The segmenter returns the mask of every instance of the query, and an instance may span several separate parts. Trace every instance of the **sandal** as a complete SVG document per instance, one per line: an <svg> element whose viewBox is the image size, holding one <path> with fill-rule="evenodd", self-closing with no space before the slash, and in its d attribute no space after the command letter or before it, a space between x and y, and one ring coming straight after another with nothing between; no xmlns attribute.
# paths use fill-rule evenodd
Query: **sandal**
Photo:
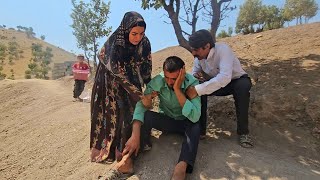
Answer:
<svg viewBox="0 0 320 180"><path fill-rule="evenodd" d="M254 144L253 146L253 141L250 135L246 134L242 134L244 135L240 135L239 138L239 142L240 146L242 146L244 148L253 148Z"/></svg>
<svg viewBox="0 0 320 180"><path fill-rule="evenodd" d="M115 169L111 169L103 176L99 176L98 179L101 180L125 180L132 176L134 174L133 172L123 173Z"/></svg>

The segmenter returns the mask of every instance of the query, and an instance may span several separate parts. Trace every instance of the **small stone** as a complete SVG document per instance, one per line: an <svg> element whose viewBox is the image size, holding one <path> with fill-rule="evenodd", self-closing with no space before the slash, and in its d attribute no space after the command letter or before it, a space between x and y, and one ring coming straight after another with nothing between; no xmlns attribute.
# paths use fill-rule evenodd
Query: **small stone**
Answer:
<svg viewBox="0 0 320 180"><path fill-rule="evenodd" d="M304 125L302 121L301 123L300 121L296 123L296 127L300 127Z"/></svg>
<svg viewBox="0 0 320 180"><path fill-rule="evenodd" d="M320 134L320 129L316 127L311 131L316 134Z"/></svg>

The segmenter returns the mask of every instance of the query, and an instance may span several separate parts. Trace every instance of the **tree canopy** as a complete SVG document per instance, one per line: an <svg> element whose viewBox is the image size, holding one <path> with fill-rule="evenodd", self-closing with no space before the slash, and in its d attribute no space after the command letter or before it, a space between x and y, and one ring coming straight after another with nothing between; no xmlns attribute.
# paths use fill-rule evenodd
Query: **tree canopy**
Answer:
<svg viewBox="0 0 320 180"><path fill-rule="evenodd" d="M49 77L47 76L50 69L49 64L51 63L53 55L52 53L52 49L50 47L46 47L46 48L44 51L42 45L37 43L33 43L31 47L32 53L32 57L28 66L29 69L25 71L25 76L28 80L29 79L33 77L41 79L48 79Z"/></svg>
<svg viewBox="0 0 320 180"><path fill-rule="evenodd" d="M317 2L316 4L315 0L286 0L284 8L284 14L287 19L290 20L296 19L296 24L301 24L303 23L302 18L304 17L306 23L308 20L316 15L319 8Z"/></svg>
<svg viewBox="0 0 320 180"><path fill-rule="evenodd" d="M236 25L236 33L241 33L246 34L248 33L259 32L263 30L269 30L283 27L285 22L289 22L296 18L297 22L296 24L301 23L304 16L306 22L312 17L316 16L318 9L318 4L313 0L286 0L285 6L283 8L279 8L274 5L263 5L261 0L246 0L244 4L240 6L240 10Z"/></svg>
<svg viewBox="0 0 320 180"><path fill-rule="evenodd" d="M233 0L169 0L137 0L141 2L141 7L144 9L154 8L155 9L164 8L167 14L170 19L174 29L179 45L185 48L190 51L191 49L188 43L187 36L188 36L197 30L197 23L199 18L200 18L208 22L212 36L215 40L216 32L222 19L226 17L228 11L232 10L236 7L231 7L229 3ZM191 28L183 28L180 23L184 23Z"/></svg>
<svg viewBox="0 0 320 180"><path fill-rule="evenodd" d="M88 60L93 58L96 67L96 59L98 51L99 44L98 39L105 36L109 35L111 31L111 27L106 28L106 24L110 10L110 2L106 3L101 0L92 0L88 3L84 3L83 1L77 2L76 0L72 0L73 7L71 17L74 23L70 26L73 28L73 33L77 40L77 46L84 51L84 54Z"/></svg>

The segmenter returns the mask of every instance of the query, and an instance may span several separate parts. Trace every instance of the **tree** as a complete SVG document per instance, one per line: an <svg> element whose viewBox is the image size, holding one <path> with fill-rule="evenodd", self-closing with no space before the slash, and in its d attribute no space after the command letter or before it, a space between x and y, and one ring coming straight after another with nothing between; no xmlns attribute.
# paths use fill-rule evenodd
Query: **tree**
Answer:
<svg viewBox="0 0 320 180"><path fill-rule="evenodd" d="M6 59L7 51L7 46L4 44L0 43L0 56L1 64L4 64L4 60Z"/></svg>
<svg viewBox="0 0 320 180"><path fill-rule="evenodd" d="M31 48L32 50L32 56L34 56L30 59L30 63L28 65L29 71L26 71L25 74L25 78L31 79L32 75L36 78L44 79L48 79L48 76L47 76L50 69L49 64L50 64L52 60L50 59L53 57L52 50L50 47L47 47L45 51L42 50L42 45L40 44L32 44Z"/></svg>
<svg viewBox="0 0 320 180"><path fill-rule="evenodd" d="M269 30L280 28L282 28L285 21L284 20L283 15L281 9L280 9L274 5L269 5L271 6L263 6L262 15L261 19L263 23L263 29L266 30L268 29Z"/></svg>
<svg viewBox="0 0 320 180"><path fill-rule="evenodd" d="M309 19L310 19L315 16L316 16L317 12L319 9L318 4L313 0L311 0L306 3L304 16L305 18L305 23L307 23Z"/></svg>
<svg viewBox="0 0 320 180"><path fill-rule="evenodd" d="M109 13L110 5L109 1L107 4L100 0L91 0L90 3L85 3L82 1L76 4L76 0L72 0L73 7L71 17L74 23L70 26L73 28L73 33L77 40L77 46L83 50L85 55L88 62L93 57L95 69L97 65L97 56L99 44L98 41L99 38L109 35L111 31L111 27L106 28L105 25L107 21Z"/></svg>
<svg viewBox="0 0 320 180"><path fill-rule="evenodd" d="M220 38L231 37L231 36L233 32L232 27L229 27L228 30L228 32L224 30L222 30L218 33L217 38Z"/></svg>
<svg viewBox="0 0 320 180"><path fill-rule="evenodd" d="M12 69L9 71L11 72L11 76L8 77L8 79L15 80L14 70Z"/></svg>
<svg viewBox="0 0 320 180"><path fill-rule="evenodd" d="M30 28L27 28L26 33L28 38L34 38L36 34L36 33L33 32L33 28L32 27L28 27Z"/></svg>
<svg viewBox="0 0 320 180"><path fill-rule="evenodd" d="M6 75L7 74L2 73L3 68L4 67L0 66L0 80L1 80L5 79Z"/></svg>
<svg viewBox="0 0 320 180"><path fill-rule="evenodd" d="M23 26L19 25L18 27L17 25L17 30L20 31L24 30L23 29Z"/></svg>
<svg viewBox="0 0 320 180"><path fill-rule="evenodd" d="M42 35L40 36L41 40L45 40L45 35Z"/></svg>
<svg viewBox="0 0 320 180"><path fill-rule="evenodd" d="M241 32L244 34L253 33L254 31L254 25L257 24L261 24L261 20L262 12L263 8L261 0L246 0L244 4L240 6L240 10L239 15L237 19L236 26L236 33L240 33Z"/></svg>
<svg viewBox="0 0 320 180"><path fill-rule="evenodd" d="M296 19L296 25L298 24L302 24L302 17L305 17L305 22L309 21L308 20L316 15L318 10L318 4L314 1L316 0L286 0L284 8L284 12L285 18L289 19L291 20Z"/></svg>
<svg viewBox="0 0 320 180"><path fill-rule="evenodd" d="M18 51L19 46L17 42L13 41L11 42L9 42L8 45L8 49L9 59L11 63L13 63L12 61L13 59L18 60L19 58L19 49Z"/></svg>
<svg viewBox="0 0 320 180"><path fill-rule="evenodd" d="M222 19L226 16L227 12L234 9L236 7L230 7L230 3L232 0L197 0L168 0L170 1L162 0L141 0L141 7L144 9L155 8L156 10L160 8L164 8L168 15L170 19L174 29L179 45L190 51L192 51L185 36L189 35L196 31L197 23L198 19L200 16L201 13L201 17L209 22L210 26L210 30L213 37L215 40L216 32ZM191 27L191 33L182 28L180 21L184 23ZM181 9L184 14L182 16L180 13Z"/></svg>

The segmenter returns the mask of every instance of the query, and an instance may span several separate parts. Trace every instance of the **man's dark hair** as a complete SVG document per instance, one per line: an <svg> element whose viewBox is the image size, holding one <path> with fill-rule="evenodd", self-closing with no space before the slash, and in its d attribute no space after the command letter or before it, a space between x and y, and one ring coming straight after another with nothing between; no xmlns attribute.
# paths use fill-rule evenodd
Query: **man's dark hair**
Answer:
<svg viewBox="0 0 320 180"><path fill-rule="evenodd" d="M205 46L208 42L210 44L210 48L215 47L215 44L211 34L208 30L202 29L197 31L196 32L189 36L189 44L193 49L197 49L205 47Z"/></svg>
<svg viewBox="0 0 320 180"><path fill-rule="evenodd" d="M180 58L176 56L171 56L167 58L163 64L163 70L168 71L170 73L174 72L181 69L185 65L184 61Z"/></svg>

